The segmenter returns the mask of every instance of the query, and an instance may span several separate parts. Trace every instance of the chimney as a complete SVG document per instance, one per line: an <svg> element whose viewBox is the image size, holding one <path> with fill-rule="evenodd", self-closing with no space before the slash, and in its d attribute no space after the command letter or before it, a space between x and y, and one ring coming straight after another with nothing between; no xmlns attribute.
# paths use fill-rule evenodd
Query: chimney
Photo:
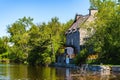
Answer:
<svg viewBox="0 0 120 80"><path fill-rule="evenodd" d="M98 10L96 9L89 9L89 15L90 15L94 16L96 12L97 14Z"/></svg>

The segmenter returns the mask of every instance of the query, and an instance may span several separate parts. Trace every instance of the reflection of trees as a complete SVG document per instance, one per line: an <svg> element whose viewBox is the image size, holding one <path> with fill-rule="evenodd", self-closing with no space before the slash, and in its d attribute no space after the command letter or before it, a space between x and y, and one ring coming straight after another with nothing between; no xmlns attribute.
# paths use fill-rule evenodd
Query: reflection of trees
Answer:
<svg viewBox="0 0 120 80"><path fill-rule="evenodd" d="M75 71L68 68L69 69L63 68L56 68L48 67L34 66L20 65L22 64L16 65L8 65L4 64L6 65L0 65L0 79L3 79L1 75L3 75L5 77L4 80L15 80L19 79L24 80L26 79L31 80L120 80L120 74L118 73L113 73L110 75L101 75L96 73L96 74L91 73L93 72L89 73L82 74L78 73L75 73Z"/></svg>
<svg viewBox="0 0 120 80"><path fill-rule="evenodd" d="M40 79L38 78L42 76L39 74L42 74L38 71L42 71L40 69L35 66L28 66L28 78L36 80L36 79ZM39 75L39 76L38 77L38 75Z"/></svg>
<svg viewBox="0 0 120 80"><path fill-rule="evenodd" d="M9 80L10 78L9 73L10 75L10 71L9 66L8 64L1 64L0 62L0 80L3 80L4 77L5 80Z"/></svg>
<svg viewBox="0 0 120 80"><path fill-rule="evenodd" d="M65 76L65 68L56 68L56 78L57 76L60 80L64 80Z"/></svg>
<svg viewBox="0 0 120 80"><path fill-rule="evenodd" d="M34 80L40 80L38 79L43 80L56 80L55 70L56 69L47 67L35 66L28 66L28 78Z"/></svg>
<svg viewBox="0 0 120 80"><path fill-rule="evenodd" d="M10 75L10 79L13 80L18 79L22 79L27 78L27 67L25 65L19 64L17 65L11 65L9 66L10 70L10 74L8 75Z"/></svg>

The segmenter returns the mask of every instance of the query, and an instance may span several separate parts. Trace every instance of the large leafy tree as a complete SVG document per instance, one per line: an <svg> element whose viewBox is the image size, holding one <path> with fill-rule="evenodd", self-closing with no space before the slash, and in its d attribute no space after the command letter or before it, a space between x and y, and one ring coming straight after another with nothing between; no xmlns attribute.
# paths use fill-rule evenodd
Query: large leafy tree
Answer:
<svg viewBox="0 0 120 80"><path fill-rule="evenodd" d="M94 0L94 1L92 0L91 3L94 4L94 5L98 10L97 16L95 17L97 17L94 24L94 28L96 31L96 32L92 38L90 39L89 44L94 46L94 51L99 52L99 57L98 61L99 63L114 64L119 64L120 60L120 41L119 43L120 39L120 5L113 1L107 0Z"/></svg>
<svg viewBox="0 0 120 80"><path fill-rule="evenodd" d="M64 36L65 31L72 21L70 20L68 23L64 24L60 23L58 18L56 17L55 17L51 19L52 20L47 23L43 23L39 25L33 26L31 27L29 31L28 31L30 36L29 43L30 44L32 49L29 54L28 59L28 60L31 64L38 63L43 64L47 64L51 62L55 62L55 57L57 53L59 48L64 44L65 44L65 39L64 41L65 36Z"/></svg>
<svg viewBox="0 0 120 80"><path fill-rule="evenodd" d="M10 26L8 26L8 33L10 33L10 41L13 45L14 44L10 49L10 54L11 52L10 58L11 58L16 61L20 61L26 59L28 54L29 49L30 49L28 45L29 36L27 30L28 32L29 27L33 25L32 20L33 22L33 19L29 17L28 18L24 17L21 19L20 19L14 23Z"/></svg>
<svg viewBox="0 0 120 80"><path fill-rule="evenodd" d="M47 35L44 34L44 30L42 29L45 27L44 23L43 25L39 27L40 26L35 26L35 25L30 28L29 32L30 38L28 43L31 48L31 49L28 56L28 62L31 64L35 64L39 63L44 64L43 58L44 56L43 55L46 51L47 50L47 46L49 46L49 37L48 39ZM48 56L46 58L50 56L48 54ZM46 53L49 54L49 53L50 52Z"/></svg>

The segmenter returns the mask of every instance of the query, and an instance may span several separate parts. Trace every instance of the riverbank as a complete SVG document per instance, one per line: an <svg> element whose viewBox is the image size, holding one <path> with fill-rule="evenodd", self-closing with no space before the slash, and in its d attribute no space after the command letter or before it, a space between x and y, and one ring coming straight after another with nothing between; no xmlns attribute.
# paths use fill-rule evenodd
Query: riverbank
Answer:
<svg viewBox="0 0 120 80"><path fill-rule="evenodd" d="M91 65L87 64L84 64L80 66L78 66L74 64L66 64L60 63L56 63L51 66L57 67L70 68L80 70L84 71L83 70L87 71L91 71L96 72L94 71L99 72L108 72L109 75L111 72L116 72L120 73L120 65L99 65L89 64Z"/></svg>
<svg viewBox="0 0 120 80"><path fill-rule="evenodd" d="M80 66L78 66L74 64L67 64L63 63L65 64L61 63L55 63L48 66L57 67L66 68L70 68L78 70L84 69L83 70L95 71L99 71L98 72L102 70L105 70L103 71L107 70L107 71L120 73L120 65L95 65L89 64L91 65L85 64L84 64ZM7 63L11 63L10 60L11 59L4 58L2 59L0 59L0 62ZM24 64L25 64L25 63L24 62Z"/></svg>
<svg viewBox="0 0 120 80"><path fill-rule="evenodd" d="M6 58L2 58L1 60L0 58L0 62L9 63L10 63L10 60Z"/></svg>
<svg viewBox="0 0 120 80"><path fill-rule="evenodd" d="M80 66L76 66L75 64L67 64L63 63L65 64L61 63L54 63L53 65L54 67L58 67L71 68L75 68Z"/></svg>

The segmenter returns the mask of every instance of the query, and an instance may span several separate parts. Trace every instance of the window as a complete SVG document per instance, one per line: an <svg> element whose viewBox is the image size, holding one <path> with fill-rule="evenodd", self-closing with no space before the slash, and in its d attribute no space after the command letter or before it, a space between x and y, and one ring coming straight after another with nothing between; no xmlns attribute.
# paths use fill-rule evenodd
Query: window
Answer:
<svg viewBox="0 0 120 80"><path fill-rule="evenodd" d="M73 39L71 39L71 45L73 45Z"/></svg>
<svg viewBox="0 0 120 80"><path fill-rule="evenodd" d="M83 38L84 41L86 41L90 38Z"/></svg>
<svg viewBox="0 0 120 80"><path fill-rule="evenodd" d="M71 33L71 30L68 30L68 33Z"/></svg>

